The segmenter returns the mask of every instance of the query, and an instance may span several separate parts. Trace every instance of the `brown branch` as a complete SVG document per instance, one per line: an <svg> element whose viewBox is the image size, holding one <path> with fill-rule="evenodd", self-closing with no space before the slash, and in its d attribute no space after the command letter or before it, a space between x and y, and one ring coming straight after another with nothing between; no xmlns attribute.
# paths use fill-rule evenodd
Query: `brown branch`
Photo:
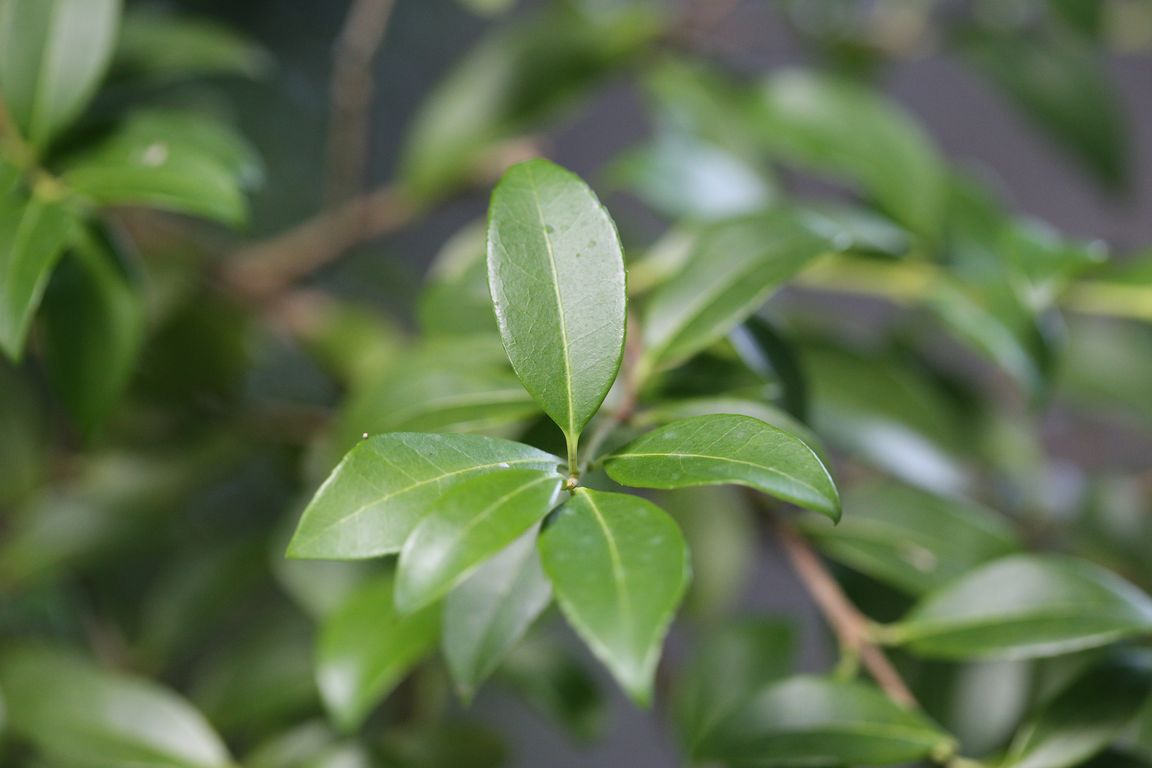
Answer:
<svg viewBox="0 0 1152 768"><path fill-rule="evenodd" d="M352 0L334 50L332 75L330 88L331 108L328 134L326 196L329 205L341 204L361 193L369 145L369 127L374 85L373 62L387 30L394 6L394 0Z"/></svg>
<svg viewBox="0 0 1152 768"><path fill-rule="evenodd" d="M843 651L857 657L882 689L894 702L909 708L919 707L916 699L883 651L870 640L868 631L869 621L846 596L821 559L806 540L784 521L773 517L778 537L796 573L836 635ZM757 498L757 504L762 507L763 503Z"/></svg>

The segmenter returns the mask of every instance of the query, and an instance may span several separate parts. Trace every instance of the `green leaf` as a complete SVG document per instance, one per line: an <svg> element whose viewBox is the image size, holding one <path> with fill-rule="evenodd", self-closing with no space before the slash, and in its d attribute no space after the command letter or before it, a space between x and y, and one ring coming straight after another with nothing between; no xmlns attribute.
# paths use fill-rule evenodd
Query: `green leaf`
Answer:
<svg viewBox="0 0 1152 768"><path fill-rule="evenodd" d="M223 744L200 714L175 694L152 683L96 667L92 663L66 652L38 646L12 649L0 656L0 684L11 707L9 713L11 731L33 743L45 756L59 760L64 764L84 766L135 765L156 768L216 768L232 764Z"/></svg>
<svg viewBox="0 0 1152 768"><path fill-rule="evenodd" d="M511 544L545 516L555 504L563 479L554 471L526 470L509 470L481 475L463 480L431 504L403 547L398 561L396 603L399 610L407 612L420 608L440 598L482 563Z"/></svg>
<svg viewBox="0 0 1152 768"><path fill-rule="evenodd" d="M139 78L154 82L168 82L190 77L220 75L260 76L270 68L271 60L267 53L252 42L226 26L204 19L180 17L148 8L138 9L126 12L112 65L112 76Z"/></svg>
<svg viewBox="0 0 1152 768"><path fill-rule="evenodd" d="M794 629L786 622L762 619L745 619L735 623L730 623L706 638L678 680L675 695L675 715L680 738L691 755L709 752L709 737L727 719L737 714L758 690L787 675L793 664L795 653Z"/></svg>
<svg viewBox="0 0 1152 768"><path fill-rule="evenodd" d="M252 150L235 134L220 124L193 114L147 112L135 115L96 147L68 161L62 177L68 187L102 205L137 205L197 216L236 226L243 224L249 215L244 190L257 184L262 176L262 169Z"/></svg>
<svg viewBox="0 0 1152 768"><path fill-rule="evenodd" d="M459 0L460 4L474 13L485 16L494 16L505 13L514 7L516 0Z"/></svg>
<svg viewBox="0 0 1152 768"><path fill-rule="evenodd" d="M32 144L41 147L76 118L89 101L103 75L113 49L120 15L120 0L3 0L0 4L0 87L6 107L22 133Z"/></svg>
<svg viewBox="0 0 1152 768"><path fill-rule="evenodd" d="M551 600L551 587L543 572L535 544L536 534L531 532L482 565L448 595L444 603L442 648L460 697L469 702L479 687L495 670Z"/></svg>
<svg viewBox="0 0 1152 768"><path fill-rule="evenodd" d="M1068 768L1082 764L1114 742L1135 718L1148 699L1152 686L1152 672L1145 658L1123 657L1107 661L1089 670L1048 700L1039 711L1020 731L1003 764L1004 768Z"/></svg>
<svg viewBox="0 0 1152 768"><path fill-rule="evenodd" d="M626 293L622 248L613 222L592 191L577 176L543 159L518 164L506 172L493 194L489 210L488 259L489 279L498 323L512 366L528 391L566 434L570 446L574 446L582 429L598 409L617 375L622 357L625 331Z"/></svg>
<svg viewBox="0 0 1152 768"><path fill-rule="evenodd" d="M1022 658L1052 656L1097 647L1130 637L1152 634L1152 599L1114 574L1088 562L1054 556L1020 555L997 560L965 575L926 596L900 622L883 629L883 639L923 656L947 658L991 657Z"/></svg>
<svg viewBox="0 0 1152 768"><path fill-rule="evenodd" d="M418 315L421 329L429 335L473 335L490 330L494 335L497 330L487 278L486 255L486 225L477 222L460 230L447 241L435 258L429 272L426 284L419 298Z"/></svg>
<svg viewBox="0 0 1152 768"><path fill-rule="evenodd" d="M133 373L144 337L146 319L142 296L128 273L117 245L108 232L92 231L75 241L71 254L56 270L45 297L43 311L43 352L50 379L74 418L87 434L93 433L117 404Z"/></svg>
<svg viewBox="0 0 1152 768"><path fill-rule="evenodd" d="M878 483L852 490L844 499L845 519L835 528L817 524L803 524L805 532L827 556L912 595L920 595L940 587L986 562L1008 555L1019 549L1019 544L1006 518L971 501L945 497L893 483Z"/></svg>
<svg viewBox="0 0 1152 768"><path fill-rule="evenodd" d="M388 695L416 663L435 648L439 635L441 606L435 605L410 614L400 614L395 608L393 600L394 580L390 574L367 582L351 596L346 603L324 622L318 644L316 664L317 682L325 705L333 721L340 729L349 732L357 728L377 704Z"/></svg>
<svg viewBox="0 0 1152 768"><path fill-rule="evenodd" d="M641 364L647 370L670 367L682 362L722 338L761 306L778 287L829 246L788 211L719 222L705 232L684 269L676 276L653 292L644 310L645 356Z"/></svg>
<svg viewBox="0 0 1152 768"><path fill-rule="evenodd" d="M798 356L790 343L772 324L760 317L753 316L731 333L729 338L736 352L748 367L766 379L778 383L780 392L777 398L784 409L796 419L803 420L807 418L808 408L808 387L807 378Z"/></svg>
<svg viewBox="0 0 1152 768"><path fill-rule="evenodd" d="M563 506L538 540L543 567L552 583L558 603L572 626L638 704L645 706L651 701L653 680L662 642L685 590L690 574L688 555L682 536L674 521L658 507L638 497L578 488L570 501Z"/></svg>
<svg viewBox="0 0 1152 768"><path fill-rule="evenodd" d="M580 651L558 637L534 632L527 637L505 661L498 674L498 681L507 686L528 704L550 719L563 726L572 739L582 744L594 744L603 732L607 720L609 705L596 677L576 652Z"/></svg>
<svg viewBox="0 0 1152 768"><path fill-rule="evenodd" d="M761 139L781 162L854 183L890 215L920 235L937 236L945 195L945 177L942 162L927 135L905 111L875 92L841 79L794 70L777 74L763 84L757 116Z"/></svg>
<svg viewBox="0 0 1152 768"><path fill-rule="evenodd" d="M480 436L413 433L392 433L363 440L350 452L321 487L304 512L287 552L289 557L333 559L360 559L398 552L432 502L454 484L475 475L508 468L555 470L561 461L557 457L519 443Z"/></svg>
<svg viewBox="0 0 1152 768"><path fill-rule="evenodd" d="M27 199L16 192L0 197L0 349L10 358L17 361L21 358L31 319L39 305L53 268L76 224L75 215L61 203L44 199L35 195Z"/></svg>
<svg viewBox="0 0 1152 768"><path fill-rule="evenodd" d="M743 485L826 515L836 521L840 515L839 495L827 469L810 447L793 435L753 418L739 415L708 415L674 422L640 437L606 458L605 468L610 477L621 484L636 487L668 489L702 485L729 484Z"/></svg>
<svg viewBox="0 0 1152 768"><path fill-rule="evenodd" d="M915 762L930 756L944 761L955 749L954 741L923 715L900 707L871 686L856 682L840 682L802 675L774 684L756 694L718 729L701 758L718 760L733 767L792 765L820 766L857 765L886 765Z"/></svg>

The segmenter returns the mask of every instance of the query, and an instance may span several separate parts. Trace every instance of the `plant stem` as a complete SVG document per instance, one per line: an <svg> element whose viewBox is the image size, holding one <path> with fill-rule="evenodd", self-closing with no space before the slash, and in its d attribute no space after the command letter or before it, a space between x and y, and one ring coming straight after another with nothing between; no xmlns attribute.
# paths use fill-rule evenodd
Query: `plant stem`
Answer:
<svg viewBox="0 0 1152 768"><path fill-rule="evenodd" d="M821 559L806 540L789 525L774 515L772 519L779 539L796 573L837 637L842 651L850 659L858 659L889 698L900 705L910 708L918 708L918 703L903 679L882 650L872 643L869 637L869 621L846 596ZM756 496L752 496L758 507L765 508L763 500Z"/></svg>

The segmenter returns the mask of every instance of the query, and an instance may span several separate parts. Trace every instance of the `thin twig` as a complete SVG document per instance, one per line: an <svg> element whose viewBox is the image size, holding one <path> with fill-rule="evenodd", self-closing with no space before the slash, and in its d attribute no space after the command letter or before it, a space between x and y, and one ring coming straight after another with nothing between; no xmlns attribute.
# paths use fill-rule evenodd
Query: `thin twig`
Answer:
<svg viewBox="0 0 1152 768"><path fill-rule="evenodd" d="M918 703L903 679L882 650L871 642L869 635L869 621L846 596L825 565L806 540L784 521L773 517L778 537L796 573L836 635L844 653L858 658L880 687L895 702L908 708L918 708Z"/></svg>
<svg viewBox="0 0 1152 768"><path fill-rule="evenodd" d="M369 128L374 86L373 63L387 30L394 6L394 0L352 0L334 50L333 71L330 88L331 108L328 134L326 195L329 206L339 204L361 194L369 146Z"/></svg>

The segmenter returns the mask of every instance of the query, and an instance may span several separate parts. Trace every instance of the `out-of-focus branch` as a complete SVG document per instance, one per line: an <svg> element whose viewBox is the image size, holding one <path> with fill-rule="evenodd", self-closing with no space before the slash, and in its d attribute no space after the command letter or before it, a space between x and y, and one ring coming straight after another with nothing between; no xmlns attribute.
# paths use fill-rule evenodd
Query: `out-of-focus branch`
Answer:
<svg viewBox="0 0 1152 768"><path fill-rule="evenodd" d="M330 87L331 109L328 135L326 195L329 206L339 204L361 194L368 154L370 115L374 88L373 63L389 24L396 0L352 0L334 50L333 69Z"/></svg>
<svg viewBox="0 0 1152 768"><path fill-rule="evenodd" d="M773 516L778 538L796 573L837 637L843 653L857 658L889 698L900 705L911 708L919 707L917 701L899 673L882 650L872 642L869 636L869 621L846 596L825 565L807 541L785 522ZM762 502L756 497L757 505L763 507Z"/></svg>

